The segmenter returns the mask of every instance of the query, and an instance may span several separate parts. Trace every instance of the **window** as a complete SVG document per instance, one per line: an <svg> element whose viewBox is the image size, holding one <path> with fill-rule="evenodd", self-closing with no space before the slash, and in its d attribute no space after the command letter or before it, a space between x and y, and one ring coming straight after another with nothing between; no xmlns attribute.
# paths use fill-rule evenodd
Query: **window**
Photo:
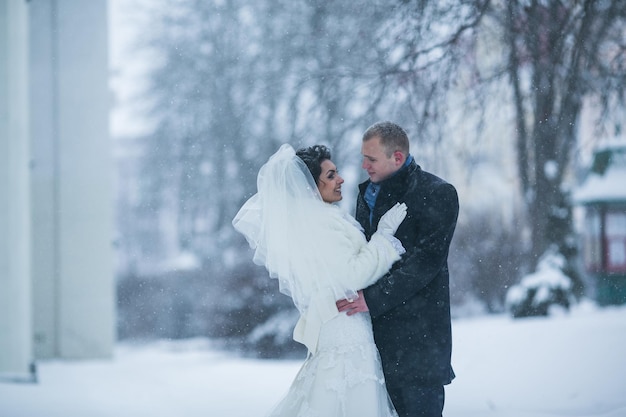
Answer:
<svg viewBox="0 0 626 417"><path fill-rule="evenodd" d="M606 268L607 272L626 272L626 208L622 208L621 210L615 209L606 212L605 229L606 255Z"/></svg>
<svg viewBox="0 0 626 417"><path fill-rule="evenodd" d="M583 258L586 269L590 272L600 272L602 269L602 236L601 213L597 208L589 206L586 210L585 223L585 231L583 245Z"/></svg>

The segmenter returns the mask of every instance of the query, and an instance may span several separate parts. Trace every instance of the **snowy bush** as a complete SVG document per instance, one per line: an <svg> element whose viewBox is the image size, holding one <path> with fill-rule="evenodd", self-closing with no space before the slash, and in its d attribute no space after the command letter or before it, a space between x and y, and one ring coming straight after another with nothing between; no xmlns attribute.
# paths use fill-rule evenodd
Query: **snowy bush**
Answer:
<svg viewBox="0 0 626 417"><path fill-rule="evenodd" d="M560 306L568 310L572 297L571 293L572 285L570 278L563 273L563 269L566 265L566 260L561 254L554 250L549 250L539 261L536 272L524 277L520 283L511 287L507 293L505 302L507 309L515 318L533 316L547 316L552 306Z"/></svg>
<svg viewBox="0 0 626 417"><path fill-rule="evenodd" d="M449 264L450 271L451 313L456 317L487 313L501 313L505 311L506 289L515 284L523 274L524 262L524 241L520 237L518 231L506 223L497 212L488 209L484 210L468 210L467 217L472 220L458 224L450 249Z"/></svg>

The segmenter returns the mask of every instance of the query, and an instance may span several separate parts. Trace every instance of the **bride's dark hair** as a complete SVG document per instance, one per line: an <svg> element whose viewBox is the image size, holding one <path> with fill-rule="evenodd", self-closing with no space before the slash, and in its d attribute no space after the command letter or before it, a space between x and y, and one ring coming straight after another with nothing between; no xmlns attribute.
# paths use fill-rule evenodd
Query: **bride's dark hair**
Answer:
<svg viewBox="0 0 626 417"><path fill-rule="evenodd" d="M298 149L295 154L304 162L314 179L316 184L318 184L321 173L321 164L323 161L331 159L331 153L329 148L323 145L315 145L310 147Z"/></svg>

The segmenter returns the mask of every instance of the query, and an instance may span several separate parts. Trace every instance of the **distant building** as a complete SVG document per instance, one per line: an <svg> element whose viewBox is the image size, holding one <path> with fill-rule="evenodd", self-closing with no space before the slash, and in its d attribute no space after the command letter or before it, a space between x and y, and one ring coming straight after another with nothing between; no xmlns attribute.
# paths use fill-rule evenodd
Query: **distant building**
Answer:
<svg viewBox="0 0 626 417"><path fill-rule="evenodd" d="M582 233L582 249L584 269L594 286L593 296L600 305L626 304L626 142L614 142L595 149L592 165L584 182L574 193L575 203L584 206L585 218Z"/></svg>
<svg viewBox="0 0 626 417"><path fill-rule="evenodd" d="M44 1L0 0L0 380L36 380L36 360L51 358L77 359L110 357L115 339L115 303L111 238L113 229L112 164L108 129L109 115L107 0L78 1L66 0Z"/></svg>

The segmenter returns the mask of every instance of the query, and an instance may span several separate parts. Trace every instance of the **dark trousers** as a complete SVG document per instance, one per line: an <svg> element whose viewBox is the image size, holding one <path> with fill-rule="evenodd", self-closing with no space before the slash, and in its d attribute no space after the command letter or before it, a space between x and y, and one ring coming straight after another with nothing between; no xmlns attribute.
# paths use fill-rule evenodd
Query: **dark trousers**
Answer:
<svg viewBox="0 0 626 417"><path fill-rule="evenodd" d="M391 387L387 385L390 397L398 413L399 417L442 417L445 397L444 386L427 387L419 386L411 386Z"/></svg>

